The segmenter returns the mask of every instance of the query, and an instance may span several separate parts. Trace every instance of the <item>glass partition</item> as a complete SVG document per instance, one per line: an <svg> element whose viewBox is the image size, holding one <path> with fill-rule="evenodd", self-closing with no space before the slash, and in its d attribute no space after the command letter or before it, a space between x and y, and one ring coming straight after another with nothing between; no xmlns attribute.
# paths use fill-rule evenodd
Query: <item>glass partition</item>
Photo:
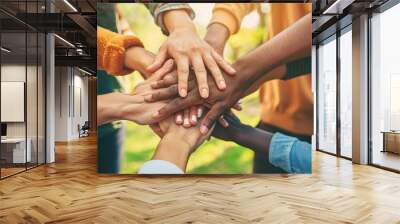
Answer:
<svg viewBox="0 0 400 224"><path fill-rule="evenodd" d="M0 177L1 179L37 166L37 165L45 163L45 71L44 67L45 63L45 35L39 31L17 19L11 14L0 12L0 45L1 49L0 66L0 88L1 92L0 103L1 138L0 151ZM14 9L16 13L16 17L26 16L25 12L32 13L43 12L44 1L32 1L26 6L27 1L1 1L0 6L9 9Z"/></svg>
<svg viewBox="0 0 400 224"><path fill-rule="evenodd" d="M381 13L373 15L371 22L372 35L371 40L371 87L370 110L371 129L370 129L372 145L371 154L371 162L376 165L396 170L400 170L400 102L399 98L400 94L400 65L398 57L400 50L400 33L397 28L400 20L400 4L399 4Z"/></svg>
<svg viewBox="0 0 400 224"><path fill-rule="evenodd" d="M331 153L336 153L336 82L336 36L332 36L325 43L321 43L318 48L318 72L317 70L318 78L318 115L318 140L317 138L318 145L318 149L324 151Z"/></svg>

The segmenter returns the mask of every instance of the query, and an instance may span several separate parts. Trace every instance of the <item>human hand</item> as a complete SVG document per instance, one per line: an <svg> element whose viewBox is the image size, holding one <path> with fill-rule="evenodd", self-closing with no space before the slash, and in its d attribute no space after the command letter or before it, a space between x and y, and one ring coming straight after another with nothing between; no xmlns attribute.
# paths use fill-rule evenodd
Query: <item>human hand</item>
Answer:
<svg viewBox="0 0 400 224"><path fill-rule="evenodd" d="M210 110L202 121L202 125L200 129L202 133L207 133L209 129L213 124L225 111L234 106L245 93L247 89L251 84L252 80L245 77L248 76L244 74L236 77L226 76L226 80L228 84L226 91L220 91L213 82L209 82L210 88L210 97L206 99L201 98L198 92L198 87L196 86L191 90L186 98L177 98L177 85L161 80L152 85L153 88L162 88L146 96L145 100L149 102L174 98L164 107L153 116L157 119L162 119L169 116L171 114L191 106L198 105L205 105L211 108ZM188 85L191 85L190 81Z"/></svg>
<svg viewBox="0 0 400 224"><path fill-rule="evenodd" d="M185 144L189 154L190 154L197 148L207 139L208 139L211 134L213 129L215 129L213 125L208 132L204 134L200 134L200 125L196 125L188 128L186 128L180 125L178 125L174 122L174 118L172 116L160 122L159 123L160 130L162 131L163 135L164 136L168 135L172 135L175 140L176 145L180 142L181 142Z"/></svg>
<svg viewBox="0 0 400 224"><path fill-rule="evenodd" d="M124 64L126 68L133 70L139 71L144 77L149 78L153 77L153 81L155 76L157 79L161 79L164 75L170 72L174 69L174 61L171 59L166 60L165 63L162 64L160 69L153 73L149 73L146 68L150 64L154 62L155 56L154 54L141 47L129 47L125 52Z"/></svg>
<svg viewBox="0 0 400 224"><path fill-rule="evenodd" d="M189 21L183 25L175 25L169 27L170 34L167 40L163 43L155 60L154 63L147 68L149 72L153 72L157 71L169 56L173 58L177 66L179 94L182 97L186 97L188 89L189 65L192 65L197 81L199 87L198 90L201 97L206 99L209 95L209 88L207 80L207 68L214 79L217 86L220 90L226 89L226 83L222 74L221 69L227 73L225 74L233 75L235 71L212 47L199 37L193 24L193 22ZM179 10L171 10L170 12L166 12L164 16L164 20L168 27L169 20L173 25L182 18L177 16L185 16L182 20L187 19L187 14L183 10L182 15L179 15Z"/></svg>
<svg viewBox="0 0 400 224"><path fill-rule="evenodd" d="M237 137L239 134L241 130L240 130L243 125L239 119L230 111L229 112L224 114L224 118L229 125L230 126L225 127L220 124L216 124L214 129L212 133L212 136L219 139L227 141L234 141Z"/></svg>

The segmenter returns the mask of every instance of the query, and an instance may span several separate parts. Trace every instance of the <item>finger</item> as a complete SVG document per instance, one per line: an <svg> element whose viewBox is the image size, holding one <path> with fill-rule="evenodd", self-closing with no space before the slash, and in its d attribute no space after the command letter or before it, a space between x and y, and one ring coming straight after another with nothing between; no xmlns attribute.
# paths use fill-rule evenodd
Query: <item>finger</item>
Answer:
<svg viewBox="0 0 400 224"><path fill-rule="evenodd" d="M227 120L225 120L224 116L220 116L218 120L219 124L225 128L229 127L229 122L228 124Z"/></svg>
<svg viewBox="0 0 400 224"><path fill-rule="evenodd" d="M181 57L177 57L176 62L177 64L178 80L179 95L182 97L186 97L187 95L187 90L189 71L189 62L187 57L185 56L179 56Z"/></svg>
<svg viewBox="0 0 400 224"><path fill-rule="evenodd" d="M190 109L190 121L191 125L195 126L197 123L197 108L199 107L195 106L192 106Z"/></svg>
<svg viewBox="0 0 400 224"><path fill-rule="evenodd" d="M197 117L200 118L201 118L203 114L204 108L203 106L198 106L197 111Z"/></svg>
<svg viewBox="0 0 400 224"><path fill-rule="evenodd" d="M242 109L241 102L240 101L236 103L232 108L238 111L241 111Z"/></svg>
<svg viewBox="0 0 400 224"><path fill-rule="evenodd" d="M154 119L158 121L166 118L172 114L178 111L180 111L191 106L202 104L203 102L200 97L196 91L191 91L188 96L189 97L183 98L178 98L174 99L154 114L153 115Z"/></svg>
<svg viewBox="0 0 400 224"><path fill-rule="evenodd" d="M191 61L195 73L198 85L201 97L206 98L209 96L209 92L207 80L207 73L205 68L203 62L201 55L197 53L196 53L191 57Z"/></svg>
<svg viewBox="0 0 400 224"><path fill-rule="evenodd" d="M213 105L210 110L206 115L201 124L200 131L203 134L207 134L209 129L212 127L215 122L220 116L224 112L225 108L222 103L217 103Z"/></svg>
<svg viewBox="0 0 400 224"><path fill-rule="evenodd" d="M174 62L173 59L168 59L162 66L161 68L154 72L152 76L149 78L152 80L160 80L166 75L173 70L174 66Z"/></svg>
<svg viewBox="0 0 400 224"><path fill-rule="evenodd" d="M167 58L167 48L163 46L162 46L157 54L155 59L152 64L147 67L146 70L151 73L155 72L157 70L162 67L162 66L164 62Z"/></svg>
<svg viewBox="0 0 400 224"><path fill-rule="evenodd" d="M161 138L162 138L164 134L158 124L152 124L150 125L149 125L152 130Z"/></svg>
<svg viewBox="0 0 400 224"><path fill-rule="evenodd" d="M190 119L189 115L190 117L190 109L185 109L184 112L183 121L183 125L186 129L187 128L191 127Z"/></svg>
<svg viewBox="0 0 400 224"><path fill-rule="evenodd" d="M213 57L209 53L205 53L204 55L203 53L203 58L208 69L209 71L210 69L211 74L213 77L217 85L220 90L226 89L226 83L220 70Z"/></svg>
<svg viewBox="0 0 400 224"><path fill-rule="evenodd" d="M178 96L178 92L177 85L174 85L167 88L159 89L157 90L153 90L151 94L145 96L144 99L147 102L152 102L170 99Z"/></svg>
<svg viewBox="0 0 400 224"><path fill-rule="evenodd" d="M219 55L216 51L212 49L212 56L220 67L229 75L235 75L236 71L233 67L224 60L222 56Z"/></svg>
<svg viewBox="0 0 400 224"><path fill-rule="evenodd" d="M151 84L152 89L156 89L165 88L177 83L177 77L173 75L169 74L165 76L164 76L162 80L159 80L152 83Z"/></svg>
<svg viewBox="0 0 400 224"><path fill-rule="evenodd" d="M181 112L177 112L175 118L176 124L181 125L183 124L183 113Z"/></svg>

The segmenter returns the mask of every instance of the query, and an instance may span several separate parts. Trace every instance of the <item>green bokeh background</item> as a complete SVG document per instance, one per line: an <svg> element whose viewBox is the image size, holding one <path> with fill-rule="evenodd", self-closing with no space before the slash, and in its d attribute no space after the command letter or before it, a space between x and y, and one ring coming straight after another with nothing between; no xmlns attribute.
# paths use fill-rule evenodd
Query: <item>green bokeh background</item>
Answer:
<svg viewBox="0 0 400 224"><path fill-rule="evenodd" d="M227 142L212 138L210 140L202 144L192 155L188 163L187 170L188 173L204 174L236 174L251 173L252 167L253 152L232 142ZM148 126L140 126L132 122L126 122L126 133L121 173L136 173L143 163L150 160L160 139L152 131ZM142 41L146 49L156 53L163 42L166 38L155 24L153 18L143 4L119 4L118 6L122 15L127 21L131 29ZM230 62L234 62L238 58L247 53L262 43L265 38L266 31L264 15L259 10L257 13L260 19L257 26L248 28L244 27L236 34L230 38L226 47L224 54L225 59ZM242 104L243 110L236 113L242 122L254 126L258 123L260 113L259 108L258 91L241 100ZM143 80L140 75L135 72L130 75L118 78L125 91L130 92L136 84ZM202 5L196 4L190 4L196 10L212 10L213 4ZM200 24L195 21L200 36L203 37L206 31L206 24Z"/></svg>

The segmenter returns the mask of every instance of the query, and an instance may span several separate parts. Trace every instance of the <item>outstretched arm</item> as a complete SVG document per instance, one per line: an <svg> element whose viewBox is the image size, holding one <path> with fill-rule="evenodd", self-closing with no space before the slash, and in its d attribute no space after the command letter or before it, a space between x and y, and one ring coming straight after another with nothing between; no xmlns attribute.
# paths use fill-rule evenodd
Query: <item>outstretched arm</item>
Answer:
<svg viewBox="0 0 400 224"><path fill-rule="evenodd" d="M172 117L160 122L160 128L163 135L161 140L152 159L144 164L139 171L139 174L181 174L185 172L187 163L190 156L210 135L211 131L205 135L202 135L199 130L199 125L193 127L185 128L179 125L176 125Z"/></svg>
<svg viewBox="0 0 400 224"><path fill-rule="evenodd" d="M303 142L294 137L289 136L279 133L272 134L266 131L243 124L237 118L230 115L226 115L225 118L229 123L229 127L225 128L218 125L215 128L212 134L214 137L229 141L232 141L240 145L248 148L252 150L256 153L263 154L265 159L276 167L280 168L289 173L311 173L311 146L309 143Z"/></svg>

